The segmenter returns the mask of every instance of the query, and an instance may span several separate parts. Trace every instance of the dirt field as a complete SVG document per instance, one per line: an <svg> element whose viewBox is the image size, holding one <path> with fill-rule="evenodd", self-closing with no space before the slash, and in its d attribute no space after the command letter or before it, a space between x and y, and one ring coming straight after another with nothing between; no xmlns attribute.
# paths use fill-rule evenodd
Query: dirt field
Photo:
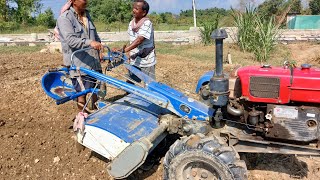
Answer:
<svg viewBox="0 0 320 180"><path fill-rule="evenodd" d="M0 179L109 179L106 169L108 161L87 149L79 153L76 150L71 127L73 119L77 112L74 102L70 102L62 105L56 106L54 102L43 93L41 86L41 78L48 68L59 66L62 62L61 54L44 54L36 52L24 53L0 52L0 75L2 87L0 97ZM320 179L320 158L300 157L283 155L249 154L246 158L249 171L249 179L255 180L272 179L276 180L287 179ZM167 84L181 87L185 93L191 93L184 90L193 91L197 80L203 73L214 67L213 61L193 61L173 55L158 55L157 78ZM307 62L319 65L319 55L320 49L319 45L305 45L287 45L291 50L291 55L298 63ZM158 164L151 170L147 172L137 171L130 179L146 179L150 180L161 179L162 171L162 166Z"/></svg>

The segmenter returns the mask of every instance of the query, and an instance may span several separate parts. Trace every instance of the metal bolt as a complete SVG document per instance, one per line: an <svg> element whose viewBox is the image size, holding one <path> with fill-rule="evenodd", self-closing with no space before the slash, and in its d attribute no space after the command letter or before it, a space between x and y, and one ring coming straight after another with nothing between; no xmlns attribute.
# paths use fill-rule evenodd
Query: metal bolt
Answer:
<svg viewBox="0 0 320 180"><path fill-rule="evenodd" d="M201 178L202 178L206 179L208 176L208 174L204 172L201 173Z"/></svg>

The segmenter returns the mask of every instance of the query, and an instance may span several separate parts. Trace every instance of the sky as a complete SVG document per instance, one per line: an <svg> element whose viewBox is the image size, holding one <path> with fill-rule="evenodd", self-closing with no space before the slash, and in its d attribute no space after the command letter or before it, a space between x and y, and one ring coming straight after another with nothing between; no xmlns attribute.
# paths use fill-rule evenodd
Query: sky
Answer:
<svg viewBox="0 0 320 180"><path fill-rule="evenodd" d="M171 12L175 14L179 14L181 10L185 10L192 9L192 0L147 0L150 6L150 12L155 12L159 13L164 12ZM195 0L197 9L202 9L211 8L215 7L228 9L232 6L233 7L235 7L239 6L239 1L235 0ZM60 9L64 4L67 0L41 0L44 5L43 11L49 7L52 9L55 14L55 17L57 17ZM260 3L264 1L262 0L256 0L256 2Z"/></svg>

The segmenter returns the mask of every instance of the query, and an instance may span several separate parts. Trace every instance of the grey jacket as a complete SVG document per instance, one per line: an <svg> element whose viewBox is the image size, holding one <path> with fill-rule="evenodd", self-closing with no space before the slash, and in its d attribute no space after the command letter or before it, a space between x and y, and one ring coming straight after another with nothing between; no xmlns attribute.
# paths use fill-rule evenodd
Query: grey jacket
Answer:
<svg viewBox="0 0 320 180"><path fill-rule="evenodd" d="M94 41L102 42L101 41L98 35L95 27L92 22L91 18L88 11L84 12L87 14L88 22L88 31L85 30L76 17L75 11L71 6L70 9L61 14L57 20L57 26L60 34L60 38L62 46L63 55L64 63L67 67L71 65L71 54L75 51L84 48L89 47L91 42ZM75 54L73 60L75 66L79 67L83 67L94 70L101 70L101 65L99 61L99 54L97 50L92 49L87 51L81 52ZM71 76L79 75L76 73L71 71Z"/></svg>

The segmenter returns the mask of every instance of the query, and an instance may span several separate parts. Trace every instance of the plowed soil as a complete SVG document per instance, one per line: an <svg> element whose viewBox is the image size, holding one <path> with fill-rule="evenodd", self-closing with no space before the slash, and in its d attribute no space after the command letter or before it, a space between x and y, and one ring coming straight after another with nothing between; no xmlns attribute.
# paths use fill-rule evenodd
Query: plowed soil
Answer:
<svg viewBox="0 0 320 180"><path fill-rule="evenodd" d="M38 52L0 52L0 76L1 80L0 103L0 179L110 179L106 170L108 161L88 149L79 152L73 137L72 126L72 121L77 113L75 102L70 102L57 106L43 91L41 87L41 77L50 68L59 66L62 62L62 55L58 53L54 54L46 54ZM285 155L250 154L245 156L249 172L249 179L320 179L320 158L310 157L300 157ZM214 67L213 61L197 62L176 56L159 54L156 70L158 80L172 86L179 87L184 93L194 96L193 92L198 78L205 72ZM292 50L292 56L296 58L298 62L312 62L316 64L320 62L318 55L320 51L319 45L313 45L303 44L303 48L309 50L304 55L301 51L301 45L287 45ZM128 179L147 179L151 180L162 179L162 164L157 164L149 171L145 172L138 170Z"/></svg>

